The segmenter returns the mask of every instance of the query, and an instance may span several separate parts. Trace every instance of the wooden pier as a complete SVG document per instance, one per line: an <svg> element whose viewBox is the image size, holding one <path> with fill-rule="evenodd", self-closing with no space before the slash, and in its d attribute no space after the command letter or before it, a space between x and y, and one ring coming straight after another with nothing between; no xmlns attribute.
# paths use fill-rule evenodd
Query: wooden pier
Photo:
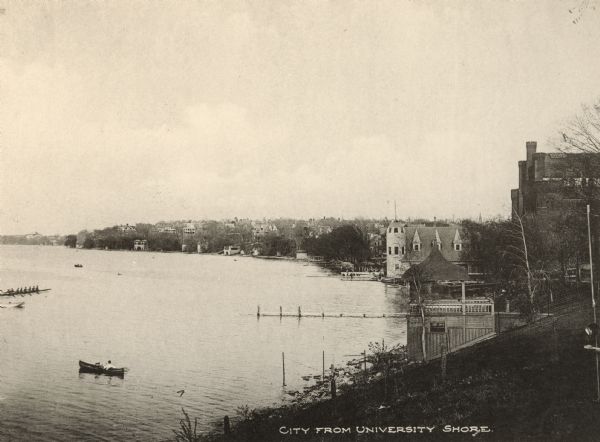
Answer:
<svg viewBox="0 0 600 442"><path fill-rule="evenodd" d="M304 313L299 305L297 313L284 313L281 306L279 313L262 313L259 305L256 314L257 318L263 317L296 318L364 318L368 319L377 318L404 318L408 315L405 313L379 314L371 314L343 313L335 314L322 312L320 313Z"/></svg>

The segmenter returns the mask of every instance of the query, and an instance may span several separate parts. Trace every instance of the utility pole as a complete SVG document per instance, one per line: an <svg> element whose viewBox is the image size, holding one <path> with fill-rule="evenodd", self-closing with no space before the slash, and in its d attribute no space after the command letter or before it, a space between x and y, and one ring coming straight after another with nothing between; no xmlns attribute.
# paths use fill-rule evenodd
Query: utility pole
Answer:
<svg viewBox="0 0 600 442"><path fill-rule="evenodd" d="M592 244L591 239L590 214L590 206L588 203L587 208L587 216L588 238L589 251L590 267L590 283L592 302L593 318L594 324L597 324L596 305L594 291L594 281ZM596 370L596 374L597 396L596 401L600 403L600 366L599 355L596 351L595 358ZM598 338L596 333L595 342L595 347L598 347Z"/></svg>

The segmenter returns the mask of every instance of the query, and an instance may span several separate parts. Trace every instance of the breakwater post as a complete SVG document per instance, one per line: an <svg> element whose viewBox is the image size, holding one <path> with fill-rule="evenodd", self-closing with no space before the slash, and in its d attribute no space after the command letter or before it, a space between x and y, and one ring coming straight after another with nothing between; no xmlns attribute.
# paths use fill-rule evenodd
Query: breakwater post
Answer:
<svg viewBox="0 0 600 442"><path fill-rule="evenodd" d="M257 318L261 317L260 316L260 305L258 305L257 308Z"/></svg>
<svg viewBox="0 0 600 442"><path fill-rule="evenodd" d="M285 356L283 351L282 353L282 368L283 378L283 382L282 386L284 387L286 386L285 377Z"/></svg>

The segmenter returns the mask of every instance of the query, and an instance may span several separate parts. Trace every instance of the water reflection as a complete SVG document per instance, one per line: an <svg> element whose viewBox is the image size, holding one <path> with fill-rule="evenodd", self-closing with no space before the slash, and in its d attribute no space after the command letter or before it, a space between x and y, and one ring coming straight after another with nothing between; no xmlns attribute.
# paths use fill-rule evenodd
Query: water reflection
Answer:
<svg viewBox="0 0 600 442"><path fill-rule="evenodd" d="M93 380L95 384L116 385L122 385L124 380L124 375L104 375L100 374L88 373L84 371L79 371L78 378L83 381L88 381Z"/></svg>

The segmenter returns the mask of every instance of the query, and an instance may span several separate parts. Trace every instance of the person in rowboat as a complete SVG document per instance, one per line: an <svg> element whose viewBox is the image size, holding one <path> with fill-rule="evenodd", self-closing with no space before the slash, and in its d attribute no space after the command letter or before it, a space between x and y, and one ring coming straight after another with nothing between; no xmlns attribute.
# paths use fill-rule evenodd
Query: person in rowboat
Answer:
<svg viewBox="0 0 600 442"><path fill-rule="evenodd" d="M116 368L113 364L112 366L111 360L108 360L107 364L104 365L104 369L106 369L107 370Z"/></svg>

